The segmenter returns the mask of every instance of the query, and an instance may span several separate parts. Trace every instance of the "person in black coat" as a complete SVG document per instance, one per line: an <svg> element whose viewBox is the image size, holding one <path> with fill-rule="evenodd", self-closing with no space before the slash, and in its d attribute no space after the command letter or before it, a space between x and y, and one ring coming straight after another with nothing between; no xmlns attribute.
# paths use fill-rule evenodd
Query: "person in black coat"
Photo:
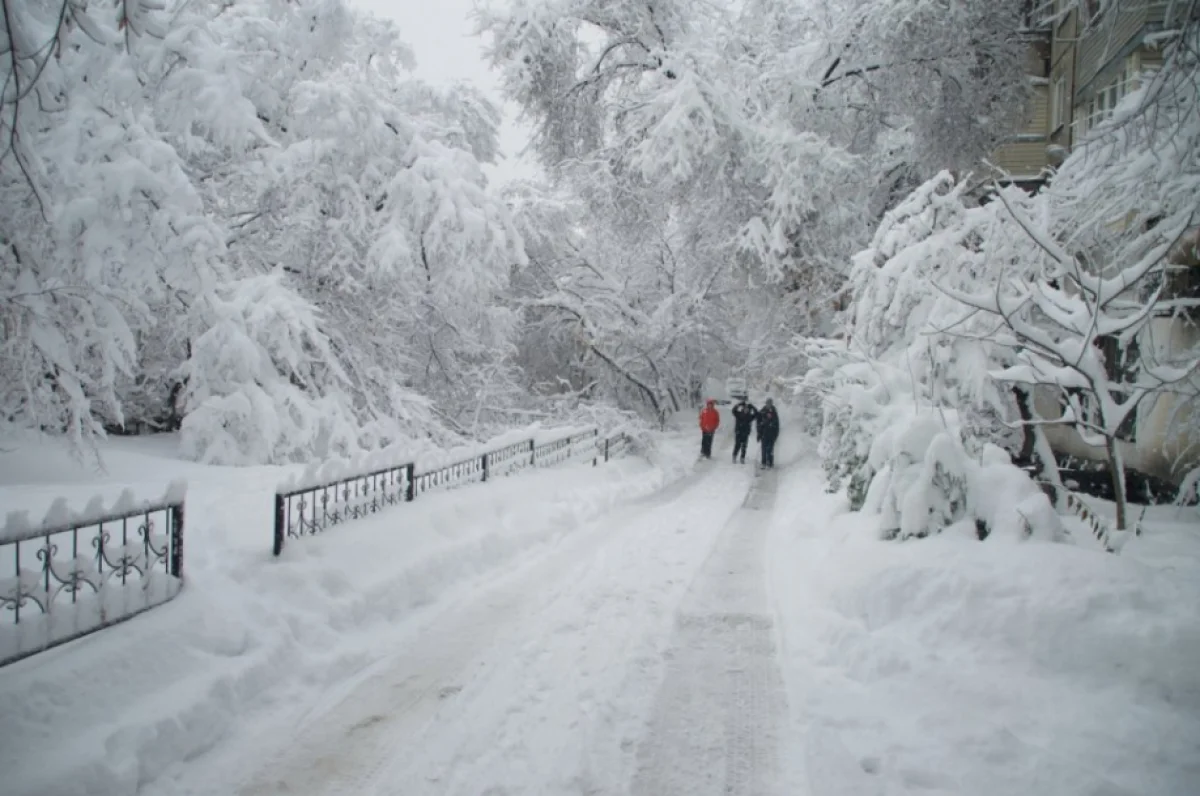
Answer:
<svg viewBox="0 0 1200 796"><path fill-rule="evenodd" d="M759 411L745 398L741 398L737 404L731 409L735 422L734 435L735 443L733 451L733 462L738 464L740 452L740 462L744 464L750 434L755 420Z"/></svg>
<svg viewBox="0 0 1200 796"><path fill-rule="evenodd" d="M764 407L757 413L757 438L761 445L762 461L762 466L766 468L774 468L774 446L780 430L779 418L772 399L768 398L765 402Z"/></svg>

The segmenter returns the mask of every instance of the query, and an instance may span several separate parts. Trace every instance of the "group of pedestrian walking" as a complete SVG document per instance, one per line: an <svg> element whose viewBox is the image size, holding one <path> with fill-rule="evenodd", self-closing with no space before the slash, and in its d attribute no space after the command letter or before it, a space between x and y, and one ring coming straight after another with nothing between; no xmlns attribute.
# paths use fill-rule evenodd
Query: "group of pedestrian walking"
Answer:
<svg viewBox="0 0 1200 796"><path fill-rule="evenodd" d="M740 398L732 409L734 420L734 436L733 463L744 463L750 434L754 429L761 448L761 460L763 468L774 468L774 448L780 429L779 418L772 399L767 398L761 410L757 408L745 398ZM701 457L711 458L713 437L720 425L720 416L713 399L709 399L700 413L699 422L702 434L701 443Z"/></svg>

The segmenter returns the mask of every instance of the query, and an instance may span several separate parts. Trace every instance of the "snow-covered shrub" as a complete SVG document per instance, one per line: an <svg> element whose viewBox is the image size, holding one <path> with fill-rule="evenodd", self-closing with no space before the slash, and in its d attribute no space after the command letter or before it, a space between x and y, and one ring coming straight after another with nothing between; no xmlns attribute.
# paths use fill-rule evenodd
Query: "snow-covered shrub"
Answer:
<svg viewBox="0 0 1200 796"><path fill-rule="evenodd" d="M1008 453L996 446L984 442L977 458L970 455L964 445L956 412L926 408L918 411L903 406L897 407L887 426L871 446L870 465L876 472L862 510L880 515L880 529L885 538L922 538L958 525L981 540L990 537L1061 539L1062 524L1046 496L1024 471L1014 466Z"/></svg>
<svg viewBox="0 0 1200 796"><path fill-rule="evenodd" d="M828 409L823 426L818 447L827 481L827 491L837 493L845 484L852 511L861 508L865 495L865 488L873 474L868 461L868 456L870 445L869 416L854 413L848 406Z"/></svg>
<svg viewBox="0 0 1200 796"><path fill-rule="evenodd" d="M996 385L996 392L993 399L983 403L969 403L960 409L961 435L965 447L972 456L978 456L986 444L993 444L1004 450L1014 460L1021 457L1025 443L1026 431L1019 425L1020 416L1015 397L1001 385Z"/></svg>

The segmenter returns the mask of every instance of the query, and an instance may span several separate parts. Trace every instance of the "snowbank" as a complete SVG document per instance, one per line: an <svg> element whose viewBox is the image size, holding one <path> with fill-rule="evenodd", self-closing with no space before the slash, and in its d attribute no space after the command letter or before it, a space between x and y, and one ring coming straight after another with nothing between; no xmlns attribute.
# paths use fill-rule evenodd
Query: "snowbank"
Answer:
<svg viewBox="0 0 1200 796"><path fill-rule="evenodd" d="M907 545L878 540L876 518L845 512L845 498L822 493L816 466L790 474L780 489L781 509L769 559L778 588L790 697L806 720L808 775L812 792L835 794L1071 794L1191 795L1200 781L1200 641L1200 526L1190 514L1177 516L1166 509L1149 523L1147 535L1130 542L1120 558L1096 550L1003 534L982 544L970 536L947 534Z"/></svg>
<svg viewBox="0 0 1200 796"><path fill-rule="evenodd" d="M614 505L651 492L689 472L695 459L691 436L656 446L650 460L630 457L592 468L590 462L528 472L454 492L438 493L290 547L274 562L268 548L272 494L283 468L208 468L141 455L141 482L189 471L188 586L175 600L132 621L6 667L0 680L0 763L6 796L133 794L151 780L169 775L171 764L195 756L227 736L234 722L252 721L255 711L286 702L301 691L322 690L395 650L404 628L427 614L432 606L505 564L548 545ZM124 475L137 475L126 460Z"/></svg>

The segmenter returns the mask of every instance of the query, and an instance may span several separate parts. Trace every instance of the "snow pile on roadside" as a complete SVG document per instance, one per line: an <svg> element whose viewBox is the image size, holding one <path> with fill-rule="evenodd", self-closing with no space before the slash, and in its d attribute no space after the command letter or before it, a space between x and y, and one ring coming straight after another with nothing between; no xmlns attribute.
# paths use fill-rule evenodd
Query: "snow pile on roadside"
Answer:
<svg viewBox="0 0 1200 796"><path fill-rule="evenodd" d="M794 712L805 719L807 787L822 794L1010 794L1190 796L1200 780L1200 608L1200 528L1191 514L1164 508L1151 515L1146 536L1129 543L1120 557L1077 546L997 535L984 542L952 533L908 545L878 540L876 518L845 512L845 498L823 494L816 466L791 472L780 490L781 506L770 559L783 629L786 674Z"/></svg>
<svg viewBox="0 0 1200 796"><path fill-rule="evenodd" d="M584 463L521 474L456 491L423 495L418 501L289 546L281 560L269 558L271 493L286 468L218 468L140 455L123 459L121 473L142 484L184 472L189 476L187 587L176 600L126 623L6 667L0 680L0 738L0 768L4 773L6 795L134 794L174 762L195 756L225 737L234 723L255 710L286 703L302 690L326 688L390 649L387 640L428 605L523 554L549 544L612 506L651 492L688 473L694 460L690 437L655 446L653 461L627 457L596 468Z"/></svg>

